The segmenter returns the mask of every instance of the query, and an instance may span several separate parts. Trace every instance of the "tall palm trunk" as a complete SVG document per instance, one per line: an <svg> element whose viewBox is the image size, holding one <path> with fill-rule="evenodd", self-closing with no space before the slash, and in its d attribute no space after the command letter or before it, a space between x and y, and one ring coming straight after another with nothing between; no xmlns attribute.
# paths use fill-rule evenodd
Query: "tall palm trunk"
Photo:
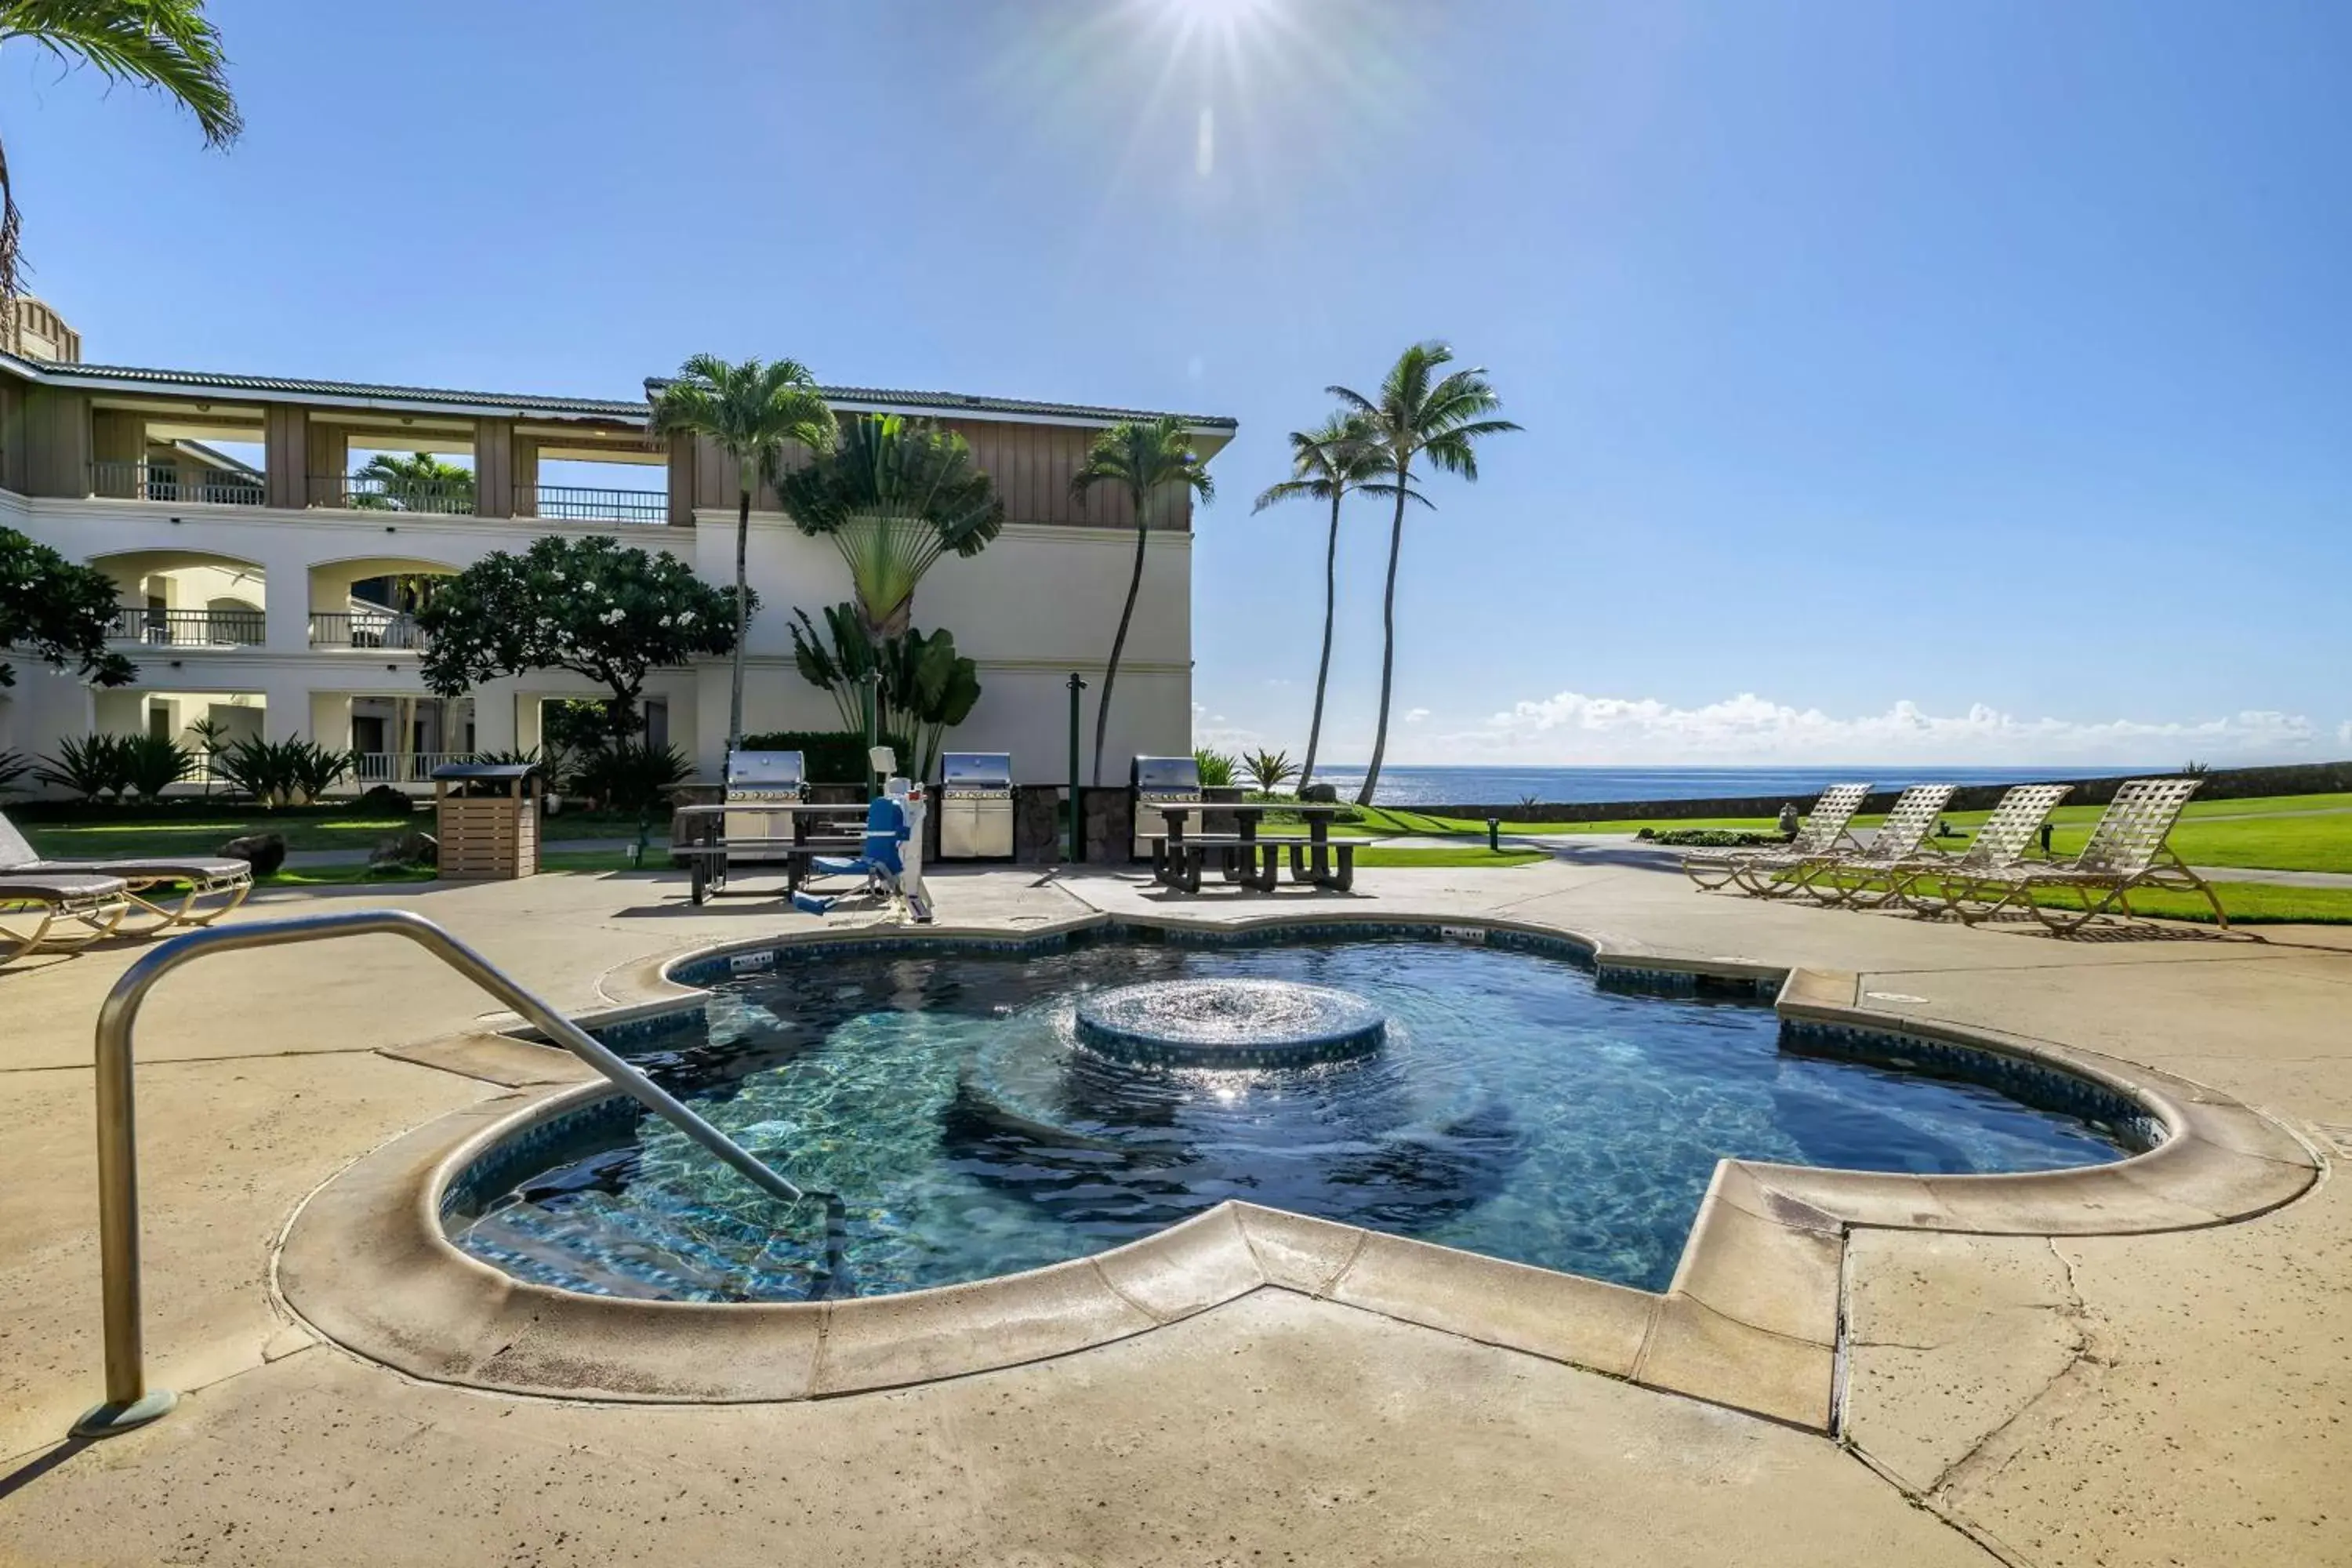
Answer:
<svg viewBox="0 0 2352 1568"><path fill-rule="evenodd" d="M1138 596L1144 566L1148 535L1144 520L1144 496L1136 498L1137 544L1129 589L1105 673L1102 689L1098 702L1093 753L1093 784L1100 788L1102 758L1113 688Z"/></svg>
<svg viewBox="0 0 2352 1568"><path fill-rule="evenodd" d="M1342 492L1334 491L1327 549L1326 612L1309 736L1297 787L1301 795L1312 781L1318 747L1332 646L1336 604L1336 554L1341 512Z"/></svg>
<svg viewBox="0 0 2352 1568"><path fill-rule="evenodd" d="M748 526L752 495L747 486L740 490L735 554L734 601L736 633L732 658L728 748L731 751L740 748L743 733L743 709L745 677L745 646L748 634L747 618L747 574Z"/></svg>
<svg viewBox="0 0 2352 1568"><path fill-rule="evenodd" d="M1397 493L1386 582L1383 614L1384 644L1381 681L1374 749L1356 804L1360 806L1371 806L1383 761L1390 716L1394 648L1394 602L1406 499L1408 461L1399 463L1396 472Z"/></svg>

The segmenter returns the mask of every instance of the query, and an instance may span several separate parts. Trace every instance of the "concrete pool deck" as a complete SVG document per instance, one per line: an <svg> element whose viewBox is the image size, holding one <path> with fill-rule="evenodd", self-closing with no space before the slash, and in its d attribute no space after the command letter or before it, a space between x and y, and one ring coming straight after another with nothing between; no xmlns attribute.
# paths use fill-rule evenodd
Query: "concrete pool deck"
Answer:
<svg viewBox="0 0 2352 1568"><path fill-rule="evenodd" d="M57 1439L99 1389L89 1040L98 998L141 949L129 943L0 970L0 1126L16 1158L0 1205L11 1257L0 1300L0 1560L33 1562L774 1561L846 1548L877 1562L1421 1562L2318 1563L2352 1560L2352 1215L2330 1179L2258 1219L2154 1235L1979 1236L1857 1228L1845 1250L1845 1403L1838 1441L1308 1294L1259 1289L1118 1343L916 1387L792 1404L630 1405L493 1394L416 1381L319 1340L274 1292L275 1248L304 1197L365 1154L434 1120L572 1069L478 1030L490 1005L419 952L373 939L219 958L168 980L143 1025L140 1089L150 1378L187 1395L166 1421L94 1447ZM1353 896L1165 898L1130 878L998 869L935 878L943 920L1017 931L1093 909L1226 919L1299 907L1501 917L1585 933L1621 952L1844 971L1870 1010L2087 1048L2205 1084L2259 1108L2333 1160L2352 1137L2352 958L2328 932L2075 942L1708 897L1654 871L1549 861L1511 869L1368 869ZM811 927L764 900L686 910L675 878L564 876L511 884L358 889L259 897L238 920L352 902L413 908L440 921L569 1011L600 1010L648 957Z"/></svg>

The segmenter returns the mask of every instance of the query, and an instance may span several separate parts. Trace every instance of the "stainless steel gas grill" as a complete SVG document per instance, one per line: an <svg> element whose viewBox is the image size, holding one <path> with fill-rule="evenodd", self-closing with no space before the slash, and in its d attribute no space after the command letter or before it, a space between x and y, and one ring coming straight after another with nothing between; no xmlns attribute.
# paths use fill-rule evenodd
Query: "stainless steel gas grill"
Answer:
<svg viewBox="0 0 2352 1568"><path fill-rule="evenodd" d="M1156 807L1161 804L1198 805L1202 799L1199 769L1193 756L1136 756L1133 761L1131 784L1135 798L1133 855L1139 858L1152 858L1151 836L1167 832L1167 822Z"/></svg>
<svg viewBox="0 0 2352 1568"><path fill-rule="evenodd" d="M944 754L938 805L940 816L940 858L946 859L1008 858L1013 854L1013 804L1009 753L948 752Z"/></svg>
<svg viewBox="0 0 2352 1568"><path fill-rule="evenodd" d="M722 798L725 805L751 806L797 804L804 798L805 773L803 753L797 751L732 751L727 754ZM724 815L722 830L730 863L755 863L780 858L775 851L790 849L796 838L791 815L732 810Z"/></svg>

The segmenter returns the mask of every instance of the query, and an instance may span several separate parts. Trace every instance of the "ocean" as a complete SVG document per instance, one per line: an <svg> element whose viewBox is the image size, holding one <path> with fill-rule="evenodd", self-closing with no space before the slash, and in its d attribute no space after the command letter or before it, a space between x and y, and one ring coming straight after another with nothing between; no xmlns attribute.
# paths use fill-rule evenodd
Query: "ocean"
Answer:
<svg viewBox="0 0 2352 1568"><path fill-rule="evenodd" d="M1867 782L1890 790L1916 783L2000 784L2170 772L2168 768L2072 764L2041 767L1968 767L1893 764L1876 767L1814 766L1696 767L1383 767L1375 803L1401 806L1445 804L1508 805L1530 795L1539 803L1653 801L1783 795L1800 803L1832 783ZM1318 768L1318 781L1333 784L1342 800L1352 800L1363 778L1363 764Z"/></svg>

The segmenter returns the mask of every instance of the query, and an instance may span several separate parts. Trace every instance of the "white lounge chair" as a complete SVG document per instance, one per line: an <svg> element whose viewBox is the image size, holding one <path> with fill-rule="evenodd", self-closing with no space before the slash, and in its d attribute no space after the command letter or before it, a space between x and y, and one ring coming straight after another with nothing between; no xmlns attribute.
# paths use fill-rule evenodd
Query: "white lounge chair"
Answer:
<svg viewBox="0 0 2352 1568"><path fill-rule="evenodd" d="M1697 850L1686 855L1681 865L1686 875L1703 889L1713 890L1736 882L1743 890L1760 897L1779 897L1795 889L1773 879L1782 873L1852 844L1848 828L1871 788L1866 783L1832 785L1821 795L1793 839L1784 847L1741 850Z"/></svg>
<svg viewBox="0 0 2352 1568"><path fill-rule="evenodd" d="M142 931L207 924L240 905L252 890L252 869L247 861L224 857L173 856L78 859L43 859L12 824L0 813L0 875L14 877L91 877L120 879L125 886L126 909L116 915L116 926L134 909L138 923L130 929ZM150 899L151 890L184 887L175 901L168 892Z"/></svg>
<svg viewBox="0 0 2352 1568"><path fill-rule="evenodd" d="M131 906L125 880L117 877L0 870L0 964L43 948L79 947L113 932Z"/></svg>
<svg viewBox="0 0 2352 1568"><path fill-rule="evenodd" d="M2024 784L2009 788L1961 855L1924 857L1891 868L1887 875L1895 899L1924 913L1958 912L1968 890L1977 879L2005 875L2019 867L2046 820L2073 787L2068 784Z"/></svg>
<svg viewBox="0 0 2352 1568"><path fill-rule="evenodd" d="M1957 787L1949 783L1913 785L1904 790L1865 847L1824 855L1784 875L1798 892L1827 904L1874 908L1900 898L1896 874L1922 860L1922 847L1933 832Z"/></svg>
<svg viewBox="0 0 2352 1568"><path fill-rule="evenodd" d="M1961 879L1951 906L1971 923L2021 902L2051 931L2065 935L2080 930L2114 910L2130 918L2129 894L2135 888L2152 887L2199 893L2209 904L2221 931L2229 930L2228 918L2211 887L2169 848L2168 836L2202 781L2195 776L2132 780L2120 785L2080 853L2066 862L2020 862L1999 870L1973 873ZM2038 891L2066 890L2075 894L2077 906L2047 905L2033 897Z"/></svg>

